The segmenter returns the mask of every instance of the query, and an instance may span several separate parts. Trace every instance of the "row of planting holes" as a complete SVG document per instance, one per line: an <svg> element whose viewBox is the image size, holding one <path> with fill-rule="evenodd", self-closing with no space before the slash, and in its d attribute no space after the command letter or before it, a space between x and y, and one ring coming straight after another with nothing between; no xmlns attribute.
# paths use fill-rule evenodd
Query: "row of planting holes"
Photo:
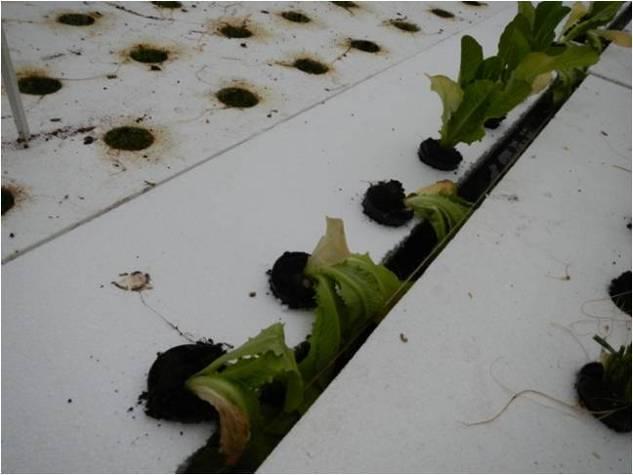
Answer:
<svg viewBox="0 0 633 475"><path fill-rule="evenodd" d="M110 147L122 150L136 151L150 147L154 141L153 135L145 128L126 126L113 129L105 133L104 140ZM61 89L62 83L57 79L39 75L30 75L19 79L18 84L21 93L42 96L56 92ZM228 107L243 109L253 107L258 104L259 99L255 93L240 87L230 87L219 90L215 95L217 99ZM156 65L168 60L168 51L143 45L139 45L129 53L130 58L138 62L151 64L154 70L161 69ZM329 71L328 66L308 57L303 57L295 60L292 66L308 74L319 75ZM91 15L74 13L61 14L57 19L59 23L80 27L90 26L96 22L95 17ZM238 26L226 24L218 32L228 38L247 38L252 36L252 32L244 25ZM350 39L348 47L370 53L378 53L381 47L371 41ZM295 11L285 11L280 14L286 20L297 23L308 23L312 20L305 14ZM14 206L15 199L10 189L2 186L2 215ZM416 24L393 18L389 23L402 31L414 33L420 30ZM179 9L183 5L178 1L150 2L158 8ZM334 1L333 4L348 10L359 7L356 3L351 1ZM454 14L442 9L434 8L429 11L442 18L453 18ZM482 6L486 4L476 1L461 2L471 6Z"/></svg>

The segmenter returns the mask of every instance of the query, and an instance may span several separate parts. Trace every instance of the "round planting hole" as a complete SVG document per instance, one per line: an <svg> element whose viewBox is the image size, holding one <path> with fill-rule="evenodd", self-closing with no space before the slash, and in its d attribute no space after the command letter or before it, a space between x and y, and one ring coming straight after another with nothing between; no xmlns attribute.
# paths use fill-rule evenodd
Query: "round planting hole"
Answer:
<svg viewBox="0 0 633 475"><path fill-rule="evenodd" d="M437 16L443 18L454 18L454 14L445 10L438 8L434 8L429 11Z"/></svg>
<svg viewBox="0 0 633 475"><path fill-rule="evenodd" d="M254 35L249 29L244 26L236 26L227 24L218 30L222 35L228 38L248 38Z"/></svg>
<svg viewBox="0 0 633 475"><path fill-rule="evenodd" d="M327 73L329 70L328 66L315 60L308 58L301 58L294 61L293 66L298 69L306 73L316 75Z"/></svg>
<svg viewBox="0 0 633 475"><path fill-rule="evenodd" d="M353 8L358 8L358 6L355 2L351 1L332 1L331 3L342 8L348 9Z"/></svg>
<svg viewBox="0 0 633 475"><path fill-rule="evenodd" d="M38 75L33 75L18 79L18 87L21 93L33 95L40 95L42 96L56 92L62 87L62 83L56 79Z"/></svg>
<svg viewBox="0 0 633 475"><path fill-rule="evenodd" d="M168 59L168 52L164 50L139 45L135 49L130 52L130 57L134 60L138 62L145 63L162 63Z"/></svg>
<svg viewBox="0 0 633 475"><path fill-rule="evenodd" d="M57 19L57 22L67 25L76 26L86 26L91 25L96 21L92 16L84 14L73 13L61 14Z"/></svg>
<svg viewBox="0 0 633 475"><path fill-rule="evenodd" d="M395 20L390 20L391 25L403 31L408 32L416 32L420 31L420 29L416 24L409 22L401 20L393 19Z"/></svg>
<svg viewBox="0 0 633 475"><path fill-rule="evenodd" d="M15 204L15 198L12 191L8 188L2 187L1 190L1 214L3 215L12 208Z"/></svg>
<svg viewBox="0 0 633 475"><path fill-rule="evenodd" d="M152 145L154 141L154 136L146 129L138 127L126 126L112 129L105 134L104 140L108 146L119 150L134 151L142 150Z"/></svg>
<svg viewBox="0 0 633 475"><path fill-rule="evenodd" d="M380 51L380 47L375 43L371 41L367 40L350 40L350 46L355 49L366 52L372 53L376 53Z"/></svg>
<svg viewBox="0 0 633 475"><path fill-rule="evenodd" d="M182 7L182 3L178 1L152 1L151 3L157 7L161 8L170 9L177 9Z"/></svg>
<svg viewBox="0 0 633 475"><path fill-rule="evenodd" d="M294 11L285 11L281 13L281 16L285 19L292 22L299 23L308 23L312 20L309 17L302 13Z"/></svg>
<svg viewBox="0 0 633 475"><path fill-rule="evenodd" d="M237 87L229 87L220 90L216 94L217 99L229 107L238 108L249 108L258 104L259 100L257 96L249 90Z"/></svg>

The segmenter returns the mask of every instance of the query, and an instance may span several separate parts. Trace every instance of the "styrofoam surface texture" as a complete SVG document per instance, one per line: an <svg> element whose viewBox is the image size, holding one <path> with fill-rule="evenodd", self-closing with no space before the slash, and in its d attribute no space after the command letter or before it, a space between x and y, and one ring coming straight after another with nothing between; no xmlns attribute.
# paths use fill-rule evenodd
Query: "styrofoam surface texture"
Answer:
<svg viewBox="0 0 633 475"><path fill-rule="evenodd" d="M484 420L496 414L514 393L530 388L575 405L574 375L585 363L598 359L599 347L591 338L596 333L607 337L614 346L630 342L631 319L614 306L607 295L608 282L631 267L631 233L626 227L631 218L631 90L590 76L412 289L403 298L337 378L259 469L263 472L355 472L418 472L524 473L534 472L631 473L631 434L615 434L586 412L575 410L533 393L521 396L494 422L470 427L463 423Z"/></svg>
<svg viewBox="0 0 633 475"><path fill-rule="evenodd" d="M603 78L608 79L625 86L631 87L631 82L632 68L631 57L632 53L630 48L621 47L612 43L602 54L599 63L590 68L590 72ZM624 30L630 32L630 22Z"/></svg>
<svg viewBox="0 0 633 475"><path fill-rule="evenodd" d="M26 151L16 142L17 134L5 95L2 99L3 183L19 187L20 206L3 217L3 261L70 228L227 149L258 134L380 72L502 12L515 12L511 2L491 3L476 8L457 2L366 2L356 9L345 9L328 2L184 2L186 11L158 9L149 2L67 2L8 2L3 5L3 20L17 74L39 71L62 80L62 90L44 97L22 95L32 133L38 135ZM148 127L157 137L151 148L138 152L113 151L101 139L108 130L121 124ZM257 107L243 110L227 109L213 96L221 87L244 84L262 97ZM169 49L171 57L157 72L128 58L129 49L141 43ZM330 65L331 73L312 76L289 66L296 58L306 54ZM93 26L77 27L56 23L57 14L68 12L97 12L101 15ZM225 38L216 31L226 22L249 27L255 35L247 39ZM378 55L347 49L348 38L371 39L383 48ZM420 71L445 72L445 65L458 65L459 50L455 50L441 63L432 55ZM279 16L283 10L299 10L314 19L310 24L294 24ZM422 28L418 33L406 33L388 24L390 19L407 19ZM429 11L439 6L455 13L455 19L441 19ZM435 103L424 77L415 88L426 93L417 97ZM418 128L421 134L428 124L430 133L438 128L436 115ZM495 41L503 23L494 22L487 27ZM251 162L268 160L258 154L249 158ZM86 146L82 140L89 136L98 140ZM322 139L315 132L309 146ZM95 127L87 132L76 132L85 127Z"/></svg>
<svg viewBox="0 0 633 475"><path fill-rule="evenodd" d="M369 182L387 178L401 179L408 191L447 176L419 163L414 153L421 138L438 133L441 102L429 91L425 71L456 75L460 39L457 35L257 136L194 169L3 265L3 470L8 471L170 471L201 445L212 430L209 426L186 427L163 423L160 428L137 408L130 411L144 385L145 374L156 353L184 341L133 293L125 293L109 284L121 273L138 270L150 273L155 288L144 293L145 302L196 338L207 337L237 345L275 321L284 320L289 345L299 343L310 330L313 316L311 312L285 312L268 293L266 271L284 250L311 250L323 232L326 214L345 218L351 249L360 252L368 251L377 261L405 235L408 229L388 229L372 223L360 212L360 199ZM469 29L492 54L499 33L515 11L510 7L485 23ZM462 148L466 160L457 177L502 133L503 128L475 146ZM10 211L3 219L4 228L10 228Z"/></svg>

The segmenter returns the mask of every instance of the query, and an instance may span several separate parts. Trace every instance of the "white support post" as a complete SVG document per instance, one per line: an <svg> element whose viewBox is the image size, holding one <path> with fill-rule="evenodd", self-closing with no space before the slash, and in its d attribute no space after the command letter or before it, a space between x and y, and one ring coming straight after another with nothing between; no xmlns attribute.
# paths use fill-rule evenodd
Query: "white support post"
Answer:
<svg viewBox="0 0 633 475"><path fill-rule="evenodd" d="M27 144L30 134L27 121L18 87L17 80L10 56L9 49L3 27L1 33L2 44L1 49L2 79L7 92L13 117L18 131L19 137Z"/></svg>

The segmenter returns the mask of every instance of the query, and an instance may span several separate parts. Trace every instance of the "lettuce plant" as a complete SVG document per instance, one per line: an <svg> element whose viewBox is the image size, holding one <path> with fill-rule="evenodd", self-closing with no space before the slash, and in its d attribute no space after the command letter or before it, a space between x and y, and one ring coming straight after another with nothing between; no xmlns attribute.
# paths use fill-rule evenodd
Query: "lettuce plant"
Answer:
<svg viewBox="0 0 633 475"><path fill-rule="evenodd" d="M458 82L442 75L429 76L432 90L438 93L443 103L442 126L440 133L440 144L442 148L449 149L460 143L470 144L483 138L485 131L483 126L486 120L504 116L528 97L548 83L553 71L588 66L598 61L599 54L588 46L571 44L553 45L556 27L570 10L559 2L542 2L536 8L529 2L519 2L519 12L506 27L500 38L497 55L484 59L482 47L473 37L466 35L461 40L461 61Z"/></svg>
<svg viewBox="0 0 633 475"><path fill-rule="evenodd" d="M416 215L424 219L429 221L435 232L438 243L442 241L454 228L463 222L471 210L472 204L458 196L456 184L448 180L444 180L427 187L419 189L416 193L409 195L405 200L405 205L413 210Z"/></svg>
<svg viewBox="0 0 633 475"><path fill-rule="evenodd" d="M303 380L292 350L286 346L282 324L276 323L265 329L240 347L221 356L203 370L192 376L186 381L186 387L200 398L210 403L219 412L220 432L220 451L224 456L226 465L236 465L249 444L256 446L264 442L269 435L271 421L279 414L264 415L259 399L260 392L265 385L277 381L282 381L286 389L285 401L283 412L290 414L298 409L303 400Z"/></svg>
<svg viewBox="0 0 633 475"><path fill-rule="evenodd" d="M604 374L603 379L606 385L614 394L618 394L623 404L631 405L631 384L632 362L632 347L630 343L628 346L621 346L617 351L602 338L596 335L593 339L602 346L601 362L604 368Z"/></svg>
<svg viewBox="0 0 633 475"><path fill-rule="evenodd" d="M310 350L306 358L300 363L299 368L306 381L328 384L332 371L332 364L348 342L352 340L369 324L379 322L395 302L395 298L402 287L402 283L393 273L383 266L373 262L368 254L352 254L348 249L342 219L327 218L326 234L321 238L308 261L305 272L315 282L317 307L315 320L310 340Z"/></svg>
<svg viewBox="0 0 633 475"><path fill-rule="evenodd" d="M575 43L585 44L600 53L604 46L603 39L624 47L631 48L631 37L630 33L603 28L611 22L624 2L618 1L605 1L603 2L591 2L589 6L581 2L574 3L567 20L558 39L562 43ZM570 94L574 88L586 75L586 67L579 67L559 70L553 90L555 102L559 102Z"/></svg>
<svg viewBox="0 0 633 475"><path fill-rule="evenodd" d="M305 273L316 282L316 317L309 341L310 349L301 363L297 364L294 351L285 344L282 324L276 323L265 329L240 347L225 354L187 380L186 387L200 398L210 403L219 412L220 434L218 447L209 445L194 455L195 463L202 463L205 469L216 468L205 465L204 460L211 464L223 461L226 470L240 470L257 467L318 395L323 387L331 380L333 364L349 342L353 341L367 323L379 321L393 304L398 291L403 287L398 278L383 266L374 264L368 255L353 254L348 250L342 220L328 218L326 235L319 241L307 264ZM281 384L285 392L283 408L275 408L262 402L262 391L272 383Z"/></svg>

